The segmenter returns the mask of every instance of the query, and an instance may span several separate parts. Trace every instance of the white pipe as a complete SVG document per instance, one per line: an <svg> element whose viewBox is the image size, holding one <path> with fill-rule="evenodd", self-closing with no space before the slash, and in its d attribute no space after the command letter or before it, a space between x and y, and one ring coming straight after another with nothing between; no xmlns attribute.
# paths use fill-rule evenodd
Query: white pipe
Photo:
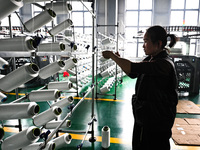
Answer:
<svg viewBox="0 0 200 150"><path fill-rule="evenodd" d="M10 38L0 39L0 51L8 51L6 52L13 51L17 51L22 52L22 51L24 52L33 51L37 48L33 46L34 39L32 37L26 36L22 36L24 37L18 37Z"/></svg>
<svg viewBox="0 0 200 150"><path fill-rule="evenodd" d="M42 43L38 46L37 50L39 51L37 52L60 52L65 50L65 44L61 43L54 42L56 43Z"/></svg>
<svg viewBox="0 0 200 150"><path fill-rule="evenodd" d="M44 125L44 128L47 129L55 129L62 121L63 120L59 121L51 121ZM66 120L65 123L64 122L60 128L67 128L71 127L71 121L70 120Z"/></svg>
<svg viewBox="0 0 200 150"><path fill-rule="evenodd" d="M66 20L54 27L49 31L49 35L50 34L54 36L60 32L71 26L73 23L71 19L68 19Z"/></svg>
<svg viewBox="0 0 200 150"><path fill-rule="evenodd" d="M5 102L7 100L7 96L1 92L0 93L0 100L1 102Z"/></svg>
<svg viewBox="0 0 200 150"><path fill-rule="evenodd" d="M68 96L70 97L64 98L63 99L58 101L55 103L51 105L51 107L56 106L61 107L59 108L63 108L71 104L71 102L72 104L74 100L72 96Z"/></svg>
<svg viewBox="0 0 200 150"><path fill-rule="evenodd" d="M71 82L67 81L57 81L53 82L49 82L48 87L48 89L57 89L61 91L66 90L70 90L73 86L73 84Z"/></svg>
<svg viewBox="0 0 200 150"><path fill-rule="evenodd" d="M5 0L7 1L3 0L0 0L0 5L1 3L0 8L0 13L1 11L0 16L0 20L4 19L6 17L16 10L23 6L23 0Z"/></svg>
<svg viewBox="0 0 200 150"><path fill-rule="evenodd" d="M55 106L51 108L33 117L33 121L34 125L39 126L45 125L46 123L52 120L57 118L62 112L62 109L59 107Z"/></svg>
<svg viewBox="0 0 200 150"><path fill-rule="evenodd" d="M50 101L54 101L58 99L61 95L61 92L59 90L55 89L50 89L46 90L35 90L31 91L28 95L28 99L33 102L37 102Z"/></svg>
<svg viewBox="0 0 200 150"><path fill-rule="evenodd" d="M39 149L41 144L43 143L41 142L36 142L38 143L34 143L22 148L22 150L38 150ZM41 149L44 150L55 150L56 146L54 142L50 142L46 144L45 148Z"/></svg>
<svg viewBox="0 0 200 150"><path fill-rule="evenodd" d="M6 60L0 57L0 69L4 70L4 69L8 68L9 64Z"/></svg>
<svg viewBox="0 0 200 150"><path fill-rule="evenodd" d="M18 119L21 119L30 118L37 114L37 112L38 114L40 109L39 105L34 102L26 102L22 103L17 103L1 104L0 107L0 120Z"/></svg>
<svg viewBox="0 0 200 150"><path fill-rule="evenodd" d="M29 32L33 32L49 22L53 20L53 18L57 17L56 16L55 12L49 9L47 10L42 11L40 14L39 14L31 19L24 23L25 26L28 31Z"/></svg>
<svg viewBox="0 0 200 150"><path fill-rule="evenodd" d="M46 3L45 7L53 10L53 12L54 10L56 14L65 14L65 15L72 11L72 5L66 2L58 2L54 3Z"/></svg>
<svg viewBox="0 0 200 150"><path fill-rule="evenodd" d="M67 133L65 134L63 134L63 135L52 140L52 143L53 141L56 145L56 149L59 149L65 147L66 144L70 144L72 139L71 135Z"/></svg>
<svg viewBox="0 0 200 150"><path fill-rule="evenodd" d="M4 91L9 92L13 90L23 84L38 76L39 69L37 65L33 63L26 63L26 64L22 66L11 72L2 78L0 80L0 89Z"/></svg>
<svg viewBox="0 0 200 150"><path fill-rule="evenodd" d="M10 136L5 139L2 144L1 147L2 150L17 150L36 142L37 141L38 141L40 133L41 132L40 129L34 126L32 126L20 132Z"/></svg>
<svg viewBox="0 0 200 150"><path fill-rule="evenodd" d="M61 60L57 60L57 61L50 64L42 68L39 73L39 77L43 79L45 79L49 77L50 77L50 76L55 74L63 69L64 69L65 65L65 62Z"/></svg>

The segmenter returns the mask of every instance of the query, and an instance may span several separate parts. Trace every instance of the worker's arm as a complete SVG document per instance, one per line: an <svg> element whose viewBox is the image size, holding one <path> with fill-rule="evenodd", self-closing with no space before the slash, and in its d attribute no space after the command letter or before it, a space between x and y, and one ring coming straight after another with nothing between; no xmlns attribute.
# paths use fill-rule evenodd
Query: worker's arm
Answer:
<svg viewBox="0 0 200 150"><path fill-rule="evenodd" d="M120 57L116 54L115 54L111 51L103 51L102 53L103 57L109 59L109 58L116 62L127 75L129 75L131 71L131 61L128 60Z"/></svg>

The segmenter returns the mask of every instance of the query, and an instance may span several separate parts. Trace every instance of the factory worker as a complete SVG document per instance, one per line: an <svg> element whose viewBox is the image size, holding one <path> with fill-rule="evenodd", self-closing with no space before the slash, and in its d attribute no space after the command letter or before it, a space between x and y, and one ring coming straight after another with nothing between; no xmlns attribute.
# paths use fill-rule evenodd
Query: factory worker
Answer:
<svg viewBox="0 0 200 150"><path fill-rule="evenodd" d="M135 89L135 93L132 97L133 116L135 120L134 124L132 144L133 150L170 150L170 144L169 140L172 134L171 129L173 125L176 114L176 106L178 101L177 88L177 80L175 68L173 63L168 54L169 50L165 47L167 44L167 39L170 39L169 47L171 48L175 45L177 38L172 34L167 34L164 28L160 26L153 26L148 28L143 38L144 42L143 47L144 51L147 56L142 62L135 63L123 58L116 54L111 51L106 51L102 52L103 56L108 59L110 58L117 63L128 76L132 78L137 78Z"/></svg>

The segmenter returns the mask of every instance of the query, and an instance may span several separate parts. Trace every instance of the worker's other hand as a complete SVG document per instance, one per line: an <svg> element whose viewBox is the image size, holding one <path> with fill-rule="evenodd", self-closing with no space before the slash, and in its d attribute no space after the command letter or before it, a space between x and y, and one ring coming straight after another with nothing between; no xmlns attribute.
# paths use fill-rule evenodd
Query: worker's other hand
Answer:
<svg viewBox="0 0 200 150"><path fill-rule="evenodd" d="M114 54L117 55L119 58L120 56L120 55L118 51Z"/></svg>
<svg viewBox="0 0 200 150"><path fill-rule="evenodd" d="M111 51L103 51L102 54L103 57L107 59L111 58L111 57L113 54L113 52Z"/></svg>

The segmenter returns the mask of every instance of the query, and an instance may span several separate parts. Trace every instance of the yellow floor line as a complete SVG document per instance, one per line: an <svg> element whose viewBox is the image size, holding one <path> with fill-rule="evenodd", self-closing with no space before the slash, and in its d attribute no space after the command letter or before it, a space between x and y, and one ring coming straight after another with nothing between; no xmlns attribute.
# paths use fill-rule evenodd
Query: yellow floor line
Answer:
<svg viewBox="0 0 200 150"><path fill-rule="evenodd" d="M15 93L5 93L3 94L15 95L17 94ZM25 96L25 93L18 93L18 95L23 96Z"/></svg>
<svg viewBox="0 0 200 150"><path fill-rule="evenodd" d="M174 150L200 150L200 146L183 146L175 145L173 141L173 140L170 141L171 145L171 149ZM132 143L131 139L124 139L111 137L110 139L110 143L120 144L124 144L132 146L130 145L132 144L131 141ZM83 140L84 136L85 135L77 134L73 134L69 133L72 137L72 139L77 140ZM20 131L16 128L4 127L4 131L6 132L17 133ZM100 136L94 136L96 137L96 141L98 142L102 142L102 137ZM88 136L87 135L86 140L89 140L90 136ZM59 133L59 137L60 136L66 133Z"/></svg>
<svg viewBox="0 0 200 150"><path fill-rule="evenodd" d="M124 102L124 100L118 100L108 99L98 98L94 100L107 101L120 102ZM83 97L74 97L74 99L81 99ZM87 100L92 100L92 98L84 98Z"/></svg>
<svg viewBox="0 0 200 150"><path fill-rule="evenodd" d="M131 141L126 141L122 139L118 138L110 137L110 143L121 144L131 144ZM72 139L79 140L83 140L84 136L84 135L77 134L73 134L69 133L72 137ZM95 136L96 140L96 141L101 142L102 142L102 137L100 136ZM90 136L88 136L87 135L86 140L89 140ZM60 133L60 135L66 134L64 133Z"/></svg>
<svg viewBox="0 0 200 150"><path fill-rule="evenodd" d="M17 132L19 132L19 129L17 128L4 127L3 130L4 128L4 132L19 133Z"/></svg>
<svg viewBox="0 0 200 150"><path fill-rule="evenodd" d="M94 100L104 101L108 101L119 102L124 102L124 100L120 100L108 99L98 98ZM18 95L23 96L27 95L24 93L18 93ZM16 93L4 93L7 94L12 95L16 95ZM74 99L80 99L83 97L74 97ZM85 100L92 100L92 98L85 98ZM66 96L62 96L61 98L66 98Z"/></svg>
<svg viewBox="0 0 200 150"><path fill-rule="evenodd" d="M110 143L123 144L131 144L130 142L123 140L119 138L115 138L111 137L110 139ZM4 132L17 133L19 132L18 128L4 127L3 130L4 128ZM83 140L84 136L85 135L77 134L73 134L69 133L72 137L72 139L79 140ZM102 142L102 137L100 136L95 136L97 141L100 142ZM88 136L87 135L86 140L89 140L90 137ZM66 133L61 133L58 135L62 135Z"/></svg>

